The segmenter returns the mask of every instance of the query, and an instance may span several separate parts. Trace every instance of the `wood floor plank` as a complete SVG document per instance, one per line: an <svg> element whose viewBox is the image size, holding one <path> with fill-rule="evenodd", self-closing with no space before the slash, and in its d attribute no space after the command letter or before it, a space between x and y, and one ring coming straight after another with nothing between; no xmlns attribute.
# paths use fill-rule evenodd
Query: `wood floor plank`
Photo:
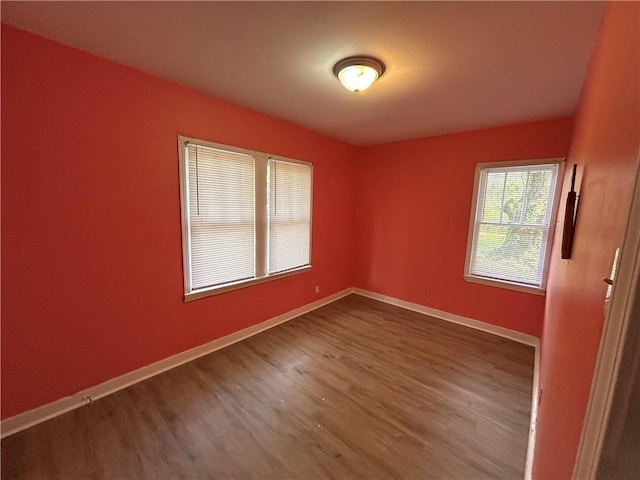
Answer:
<svg viewBox="0 0 640 480"><path fill-rule="evenodd" d="M532 347L358 296L352 295L258 335L157 376L3 440L1 474L5 479L138 479L153 479L382 478L519 479L523 477L529 426L534 353Z"/></svg>

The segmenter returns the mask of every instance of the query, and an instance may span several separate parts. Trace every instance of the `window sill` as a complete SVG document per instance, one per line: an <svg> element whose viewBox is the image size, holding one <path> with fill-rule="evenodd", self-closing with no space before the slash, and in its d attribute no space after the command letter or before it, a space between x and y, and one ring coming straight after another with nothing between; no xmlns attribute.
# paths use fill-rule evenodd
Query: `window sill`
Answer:
<svg viewBox="0 0 640 480"><path fill-rule="evenodd" d="M545 296L546 292L544 288L523 284L482 277L471 275L464 275L464 278L467 282L474 283L517 291L536 295Z"/></svg>
<svg viewBox="0 0 640 480"><path fill-rule="evenodd" d="M231 291L274 280L283 278L311 271L311 265L307 265L305 266L263 277L240 281L226 284L219 286L196 290L184 294L184 302L190 302L205 297L217 295Z"/></svg>

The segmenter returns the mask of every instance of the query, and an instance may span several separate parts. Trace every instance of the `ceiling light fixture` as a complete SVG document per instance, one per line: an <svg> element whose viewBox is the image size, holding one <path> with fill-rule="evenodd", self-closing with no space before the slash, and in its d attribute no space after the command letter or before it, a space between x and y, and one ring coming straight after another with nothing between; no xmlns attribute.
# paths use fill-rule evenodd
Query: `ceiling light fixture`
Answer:
<svg viewBox="0 0 640 480"><path fill-rule="evenodd" d="M336 63L333 69L334 73L345 88L356 93L364 90L370 87L385 71L385 65L380 61L372 57L356 56L343 59Z"/></svg>

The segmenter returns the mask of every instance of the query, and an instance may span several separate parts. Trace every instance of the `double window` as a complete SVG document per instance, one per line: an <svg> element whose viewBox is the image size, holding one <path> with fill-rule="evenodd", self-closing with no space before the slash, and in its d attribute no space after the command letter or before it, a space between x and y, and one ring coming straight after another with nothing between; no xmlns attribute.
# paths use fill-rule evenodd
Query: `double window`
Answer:
<svg viewBox="0 0 640 480"><path fill-rule="evenodd" d="M179 137L182 212L185 301L221 292L284 275L305 271L310 268L312 182L312 164L184 137Z"/></svg>
<svg viewBox="0 0 640 480"><path fill-rule="evenodd" d="M558 201L560 159L537 160L478 164L476 168L476 174L465 271L465 277L468 281L493 285L534 293L544 294L549 254Z"/></svg>

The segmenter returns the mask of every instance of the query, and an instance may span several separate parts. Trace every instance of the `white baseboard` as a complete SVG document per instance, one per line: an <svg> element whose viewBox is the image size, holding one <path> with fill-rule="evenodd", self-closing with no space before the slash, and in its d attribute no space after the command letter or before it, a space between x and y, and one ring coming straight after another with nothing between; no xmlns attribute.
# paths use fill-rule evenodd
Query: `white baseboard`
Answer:
<svg viewBox="0 0 640 480"><path fill-rule="evenodd" d="M151 377L240 341L323 306L350 294L353 289L349 288L308 304L231 334L164 359L76 393L6 419L2 420L0 428L2 438L13 434L77 408L99 398L103 397Z"/></svg>
<svg viewBox="0 0 640 480"><path fill-rule="evenodd" d="M540 366L540 349L538 345L535 348L532 394L532 402L530 424L528 439L528 443L526 459L524 480L532 480L532 473L534 453L535 447L538 403L538 401Z"/></svg>
<svg viewBox="0 0 640 480"><path fill-rule="evenodd" d="M413 311L444 320L496 335L521 343L534 347L538 347L539 339L535 336L497 326L473 319L428 307L381 294L357 288L353 288L353 293L407 309Z"/></svg>

